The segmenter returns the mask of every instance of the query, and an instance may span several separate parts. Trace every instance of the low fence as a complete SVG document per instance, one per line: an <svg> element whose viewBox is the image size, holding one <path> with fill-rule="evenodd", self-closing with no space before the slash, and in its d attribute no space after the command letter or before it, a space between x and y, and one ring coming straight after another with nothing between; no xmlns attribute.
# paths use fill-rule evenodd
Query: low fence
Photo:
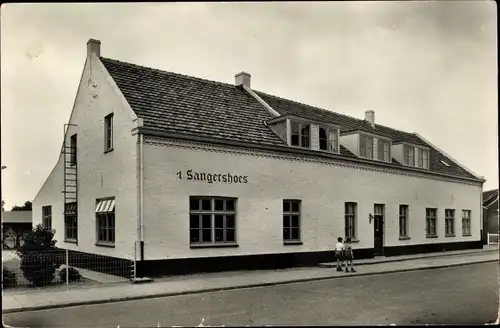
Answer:
<svg viewBox="0 0 500 328"><path fill-rule="evenodd" d="M490 245L498 245L499 243L499 234L495 234L489 233L487 235L487 244Z"/></svg>
<svg viewBox="0 0 500 328"><path fill-rule="evenodd" d="M126 281L135 277L135 260L123 259L76 251L60 249L52 249L54 250L12 252L7 260L3 261L3 266L2 285L4 289L11 288L38 288L62 286L77 285L86 285Z"/></svg>

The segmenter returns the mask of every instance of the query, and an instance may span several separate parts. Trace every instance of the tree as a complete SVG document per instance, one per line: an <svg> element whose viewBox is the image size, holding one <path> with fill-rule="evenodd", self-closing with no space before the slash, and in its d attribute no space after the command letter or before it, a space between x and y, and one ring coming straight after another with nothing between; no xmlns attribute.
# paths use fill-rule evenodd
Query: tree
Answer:
<svg viewBox="0 0 500 328"><path fill-rule="evenodd" d="M12 207L12 211L31 211L32 209L32 203L30 201L26 201L23 206L18 206L16 205Z"/></svg>
<svg viewBox="0 0 500 328"><path fill-rule="evenodd" d="M63 262L63 253L55 247L56 241L54 239L54 231L43 228L42 225L37 225L32 232L27 233L24 238L24 243L16 253L21 259L21 269L25 278L35 286L42 286L50 284L54 279L56 270Z"/></svg>

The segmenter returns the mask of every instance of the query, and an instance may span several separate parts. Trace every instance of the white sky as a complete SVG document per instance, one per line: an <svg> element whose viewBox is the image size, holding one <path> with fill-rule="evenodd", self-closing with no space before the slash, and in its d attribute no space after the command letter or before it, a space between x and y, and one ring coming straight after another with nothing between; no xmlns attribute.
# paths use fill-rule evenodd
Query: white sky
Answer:
<svg viewBox="0 0 500 328"><path fill-rule="evenodd" d="M68 122L86 55L86 42L90 37L102 40L101 54L107 57L146 66L229 83L234 83L234 74L243 70L251 73L254 89L364 119L364 110L374 109L377 123L420 134L477 173L486 177L485 189L498 188L497 78L496 3L487 1L403 2L215 3L113 4L3 4L1 11L1 163L9 168L2 170L2 194L7 209L33 199L57 161L63 137L63 124Z"/></svg>

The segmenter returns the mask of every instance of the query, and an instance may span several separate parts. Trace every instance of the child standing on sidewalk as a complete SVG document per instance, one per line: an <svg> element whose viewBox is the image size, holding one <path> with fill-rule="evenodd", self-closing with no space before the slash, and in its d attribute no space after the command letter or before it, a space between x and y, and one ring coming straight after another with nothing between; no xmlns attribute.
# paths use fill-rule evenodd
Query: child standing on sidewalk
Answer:
<svg viewBox="0 0 500 328"><path fill-rule="evenodd" d="M346 238L346 243L344 246L344 257L346 264L345 273L349 272L348 269L349 265L351 268L351 272L356 272L353 267L353 252L351 242L351 238L347 237L349 238Z"/></svg>
<svg viewBox="0 0 500 328"><path fill-rule="evenodd" d="M343 239L342 237L338 237L338 242L336 243L335 250L335 257L337 260L337 271L341 272L342 270L342 263L344 259L344 244L342 243Z"/></svg>

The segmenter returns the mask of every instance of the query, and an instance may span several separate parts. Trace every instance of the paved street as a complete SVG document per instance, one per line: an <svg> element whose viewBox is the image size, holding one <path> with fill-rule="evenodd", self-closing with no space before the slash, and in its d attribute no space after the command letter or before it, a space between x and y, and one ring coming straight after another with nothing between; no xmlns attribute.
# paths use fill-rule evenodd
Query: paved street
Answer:
<svg viewBox="0 0 500 328"><path fill-rule="evenodd" d="M293 284L270 287L246 289L126 302L11 314L4 315L4 323L17 327L118 327L149 327L178 325L183 326L199 325L204 318L204 325L314 325L424 324L429 323L479 324L495 321L498 311L498 263L484 263L450 268L329 280Z"/></svg>

